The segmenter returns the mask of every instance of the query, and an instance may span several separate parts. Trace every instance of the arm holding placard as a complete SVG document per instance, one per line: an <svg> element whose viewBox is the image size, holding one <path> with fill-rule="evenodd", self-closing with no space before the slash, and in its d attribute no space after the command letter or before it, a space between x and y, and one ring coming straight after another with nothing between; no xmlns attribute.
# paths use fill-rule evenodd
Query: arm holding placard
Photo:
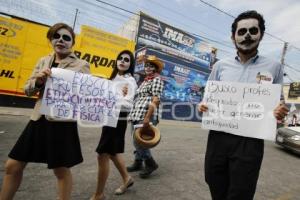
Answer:
<svg viewBox="0 0 300 200"><path fill-rule="evenodd" d="M283 123L283 120L287 115L289 111L289 110L283 101L274 109L274 115L277 120L277 123Z"/></svg>
<svg viewBox="0 0 300 200"><path fill-rule="evenodd" d="M45 67L44 69L44 64L45 60L43 59L41 59L36 65L30 77L26 82L24 87L24 91L27 96L33 96L37 94L44 86L46 80L49 75L50 77L51 71L48 67Z"/></svg>
<svg viewBox="0 0 300 200"><path fill-rule="evenodd" d="M202 102L200 102L198 106L198 111L201 112L207 112L208 110L208 105L207 107L206 103Z"/></svg>

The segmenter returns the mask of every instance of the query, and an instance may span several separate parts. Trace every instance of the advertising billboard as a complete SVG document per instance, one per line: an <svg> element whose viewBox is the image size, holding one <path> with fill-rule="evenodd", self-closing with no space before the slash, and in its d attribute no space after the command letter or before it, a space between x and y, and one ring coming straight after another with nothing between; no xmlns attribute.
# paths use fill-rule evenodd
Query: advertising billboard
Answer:
<svg viewBox="0 0 300 200"><path fill-rule="evenodd" d="M207 69L209 68L211 60L211 49L209 45L204 41L198 37L197 37L184 31L169 25L151 17L141 12L140 14L140 18L137 37L137 49L144 47L152 48L184 60L187 62L192 63L200 68Z"/></svg>
<svg viewBox="0 0 300 200"><path fill-rule="evenodd" d="M161 77L164 82L164 88L163 93L161 97L161 101L163 106L163 110L161 114L163 119L188 120L193 121L197 121L202 118L198 115L197 109L197 105L202 99L205 86L209 75L209 71L205 71L197 69L198 68L188 67L189 63L184 63L183 61L179 63L173 62L177 60L172 56L162 52L153 49L147 48L142 48L136 52L136 60L135 77L138 83L138 84L142 82L144 77L144 57L148 55L155 55L164 62L164 67L161 73Z"/></svg>

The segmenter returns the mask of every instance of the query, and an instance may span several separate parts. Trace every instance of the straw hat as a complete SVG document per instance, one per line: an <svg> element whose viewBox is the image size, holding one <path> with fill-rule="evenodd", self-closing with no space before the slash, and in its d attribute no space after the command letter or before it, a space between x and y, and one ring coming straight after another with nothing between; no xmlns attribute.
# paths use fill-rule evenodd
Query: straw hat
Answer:
<svg viewBox="0 0 300 200"><path fill-rule="evenodd" d="M136 143L141 147L146 149L155 147L160 141L161 137L161 136L160 132L158 128L152 125L150 125L150 129L145 131L141 131L144 129L140 128L135 129L134 135L133 137Z"/></svg>
<svg viewBox="0 0 300 200"><path fill-rule="evenodd" d="M164 66L164 65L163 61L159 59L159 58L153 55L148 55L145 60L145 62L147 62L155 64L157 67L158 68L157 71L159 73L161 72Z"/></svg>

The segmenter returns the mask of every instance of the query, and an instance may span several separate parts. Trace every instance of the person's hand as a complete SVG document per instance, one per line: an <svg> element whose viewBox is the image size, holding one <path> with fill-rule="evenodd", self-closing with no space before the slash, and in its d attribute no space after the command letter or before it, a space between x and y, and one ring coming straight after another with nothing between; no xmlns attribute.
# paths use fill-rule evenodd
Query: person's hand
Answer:
<svg viewBox="0 0 300 200"><path fill-rule="evenodd" d="M143 127L145 128L149 128L150 126L150 120L146 118L143 120Z"/></svg>
<svg viewBox="0 0 300 200"><path fill-rule="evenodd" d="M278 123L282 123L283 120L287 115L289 111L289 110L284 103L280 103L274 110L274 115L277 120Z"/></svg>
<svg viewBox="0 0 300 200"><path fill-rule="evenodd" d="M39 72L38 73L36 76L36 85L39 86L43 85L45 82L47 78L47 77L51 75L51 70L50 68L46 68L44 69Z"/></svg>
<svg viewBox="0 0 300 200"><path fill-rule="evenodd" d="M123 87L122 90L123 96L126 96L128 93L128 86L127 85Z"/></svg>
<svg viewBox="0 0 300 200"><path fill-rule="evenodd" d="M208 106L203 102L201 102L198 106L198 111L201 112L207 112L208 110Z"/></svg>
<svg viewBox="0 0 300 200"><path fill-rule="evenodd" d="M146 118L143 120L143 126L141 132L147 135L149 134L150 136L151 134L150 120Z"/></svg>

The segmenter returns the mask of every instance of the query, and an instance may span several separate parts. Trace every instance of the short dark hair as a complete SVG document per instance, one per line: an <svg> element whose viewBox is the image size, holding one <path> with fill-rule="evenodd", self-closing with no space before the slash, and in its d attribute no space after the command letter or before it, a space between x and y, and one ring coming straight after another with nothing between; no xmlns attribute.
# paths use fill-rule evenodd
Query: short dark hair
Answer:
<svg viewBox="0 0 300 200"><path fill-rule="evenodd" d="M68 25L64 23L57 23L55 24L49 28L48 32L47 33L47 37L49 41L51 41L53 37L54 34L58 32L57 31L63 28L68 30L71 33L73 41L72 39L72 42L73 46L75 43L75 34L72 28Z"/></svg>
<svg viewBox="0 0 300 200"><path fill-rule="evenodd" d="M130 58L130 65L128 69L128 70L125 71L124 74L130 73L133 76L135 64L135 61L133 53L129 50L124 50L122 51L117 55L115 64L113 70L113 71L109 79L110 80L114 79L118 72L117 64L117 60L119 59L122 54L128 54Z"/></svg>
<svg viewBox="0 0 300 200"><path fill-rule="evenodd" d="M262 15L258 13L258 12L254 10L249 10L251 11L242 12L244 13L239 14L237 18L235 18L234 22L232 24L231 28L232 36L234 36L237 28L237 23L242 20L245 19L251 19L249 18L257 19L259 23L259 26L261 34L261 38L263 37L265 30L265 21Z"/></svg>

